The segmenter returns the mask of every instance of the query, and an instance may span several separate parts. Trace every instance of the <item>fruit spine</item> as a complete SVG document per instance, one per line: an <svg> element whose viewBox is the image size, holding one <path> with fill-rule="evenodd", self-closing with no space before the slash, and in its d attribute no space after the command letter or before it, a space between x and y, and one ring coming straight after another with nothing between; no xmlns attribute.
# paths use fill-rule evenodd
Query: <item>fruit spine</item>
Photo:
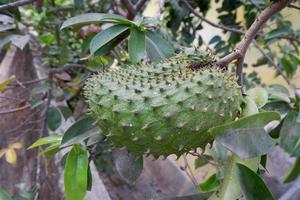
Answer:
<svg viewBox="0 0 300 200"><path fill-rule="evenodd" d="M156 157L161 155L166 156L173 154L180 155L196 147L203 147L212 140L207 130L214 126L220 125L227 121L234 120L240 111L241 98L240 88L236 82L236 78L228 72L215 67L211 67L212 60L210 56L190 55L178 54L172 58L164 60L157 64L134 65L123 67L116 67L92 76L86 83L84 91L91 115L94 117L108 139L117 147L123 147L136 154L151 154Z"/></svg>

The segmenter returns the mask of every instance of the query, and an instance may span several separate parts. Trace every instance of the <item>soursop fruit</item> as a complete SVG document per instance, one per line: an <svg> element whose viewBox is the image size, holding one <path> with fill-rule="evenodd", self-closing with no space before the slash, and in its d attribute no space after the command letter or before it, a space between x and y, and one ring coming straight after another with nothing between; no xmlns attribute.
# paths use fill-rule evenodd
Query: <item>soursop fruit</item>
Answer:
<svg viewBox="0 0 300 200"><path fill-rule="evenodd" d="M236 82L235 76L224 70L211 66L212 60L211 56L191 55L179 54L171 58L164 60L157 64L147 64L115 67L95 75L87 80L84 92L89 108L91 115L94 117L108 139L117 147L124 147L129 151L138 155L147 154L151 154L155 157L175 154L178 156L194 148L203 147L213 139L207 130L212 127L216 126L235 119L239 113L242 100L242 96L240 91L240 87Z"/></svg>

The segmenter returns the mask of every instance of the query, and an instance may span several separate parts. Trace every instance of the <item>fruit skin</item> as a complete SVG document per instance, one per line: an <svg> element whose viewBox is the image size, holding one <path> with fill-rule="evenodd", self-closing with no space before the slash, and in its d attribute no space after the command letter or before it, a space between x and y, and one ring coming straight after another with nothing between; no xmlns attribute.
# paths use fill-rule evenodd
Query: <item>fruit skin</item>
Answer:
<svg viewBox="0 0 300 200"><path fill-rule="evenodd" d="M84 92L89 107L90 113L94 117L108 139L117 147L124 147L131 152L138 155L147 154L151 154L156 158L161 155L166 156L173 154L180 155L194 148L203 147L212 140L211 136L206 132L210 128L235 119L240 111L240 106L242 99L240 88L236 82L236 78L228 72L215 67L209 67L212 61L209 56L179 54L172 58L164 60L157 64L136 65L112 68L107 71L93 76L87 80Z"/></svg>

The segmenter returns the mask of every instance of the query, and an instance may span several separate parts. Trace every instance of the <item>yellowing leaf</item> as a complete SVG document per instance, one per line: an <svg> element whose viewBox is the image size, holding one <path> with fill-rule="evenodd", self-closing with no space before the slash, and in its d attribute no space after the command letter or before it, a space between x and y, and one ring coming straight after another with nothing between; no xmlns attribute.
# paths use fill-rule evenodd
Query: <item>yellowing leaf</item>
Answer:
<svg viewBox="0 0 300 200"><path fill-rule="evenodd" d="M13 74L10 78L0 83L0 92L3 92L9 84L13 82L15 80L15 76Z"/></svg>
<svg viewBox="0 0 300 200"><path fill-rule="evenodd" d="M17 143L14 143L10 145L9 146L8 148L12 149L10 148L17 149L21 149L23 146L23 144L19 142L15 142Z"/></svg>
<svg viewBox="0 0 300 200"><path fill-rule="evenodd" d="M11 164L16 164L17 160L17 156L16 152L13 148L9 148L6 150L5 157L7 162Z"/></svg>

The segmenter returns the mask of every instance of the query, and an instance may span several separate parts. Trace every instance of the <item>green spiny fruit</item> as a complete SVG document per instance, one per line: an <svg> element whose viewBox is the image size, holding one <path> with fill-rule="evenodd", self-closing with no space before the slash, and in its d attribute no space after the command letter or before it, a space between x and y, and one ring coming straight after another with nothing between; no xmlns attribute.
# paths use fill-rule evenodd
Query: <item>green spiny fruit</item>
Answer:
<svg viewBox="0 0 300 200"><path fill-rule="evenodd" d="M228 72L218 68L211 66L212 60L207 56L178 54L172 58L163 61L157 64L136 65L112 68L106 71L93 76L87 81L84 89L84 93L91 113L93 115L107 137L115 146L127 148L131 152L139 155L144 154L151 154L156 157L161 155L166 156L173 154L180 155L196 147L203 147L212 140L207 130L212 127L216 126L235 119L240 111L240 106L242 99L240 88L236 82L236 78Z"/></svg>

